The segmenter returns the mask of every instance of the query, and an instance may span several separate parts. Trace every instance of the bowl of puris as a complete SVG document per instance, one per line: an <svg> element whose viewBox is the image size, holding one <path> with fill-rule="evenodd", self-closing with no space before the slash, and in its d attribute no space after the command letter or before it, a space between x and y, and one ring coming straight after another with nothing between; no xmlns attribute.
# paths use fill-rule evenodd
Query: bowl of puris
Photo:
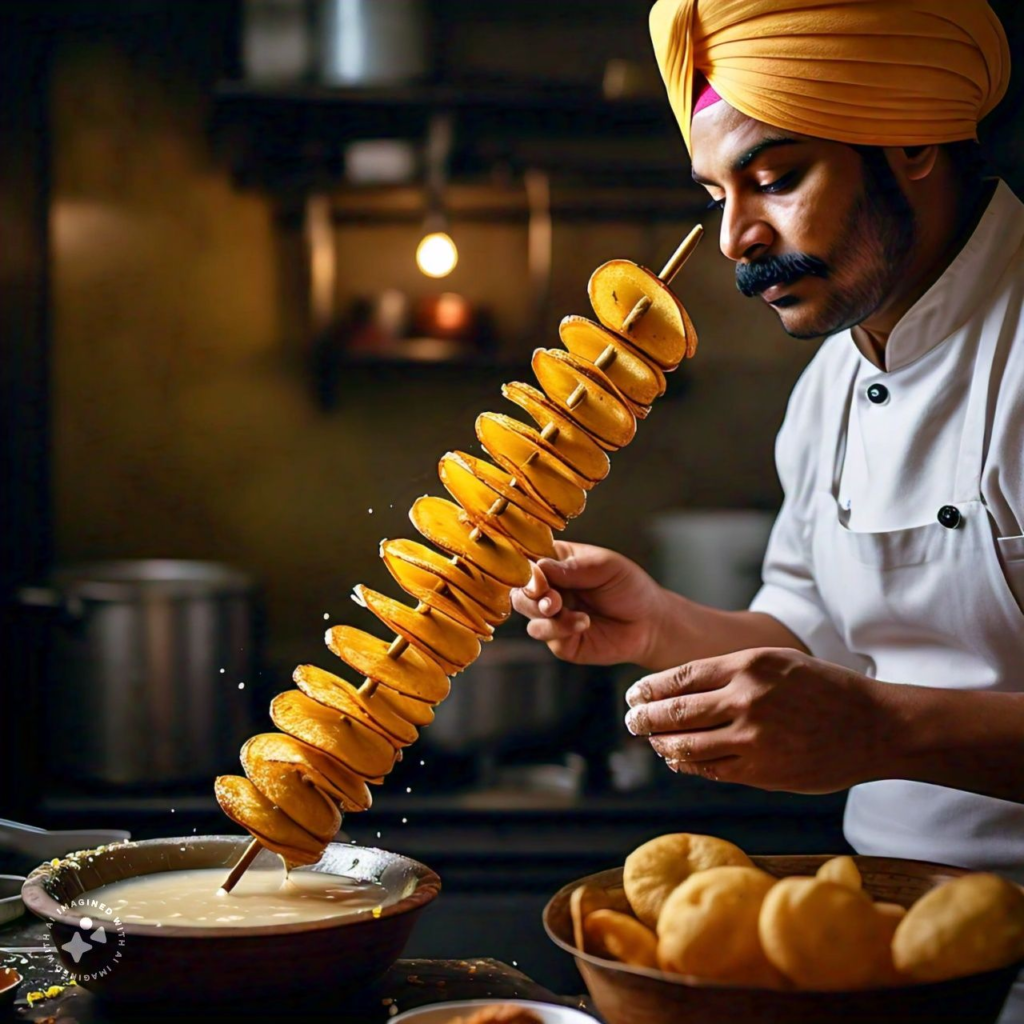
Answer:
<svg viewBox="0 0 1024 1024"><path fill-rule="evenodd" d="M760 1024L877 1024L995 1022L1024 961L1024 890L999 875L904 859L844 855L750 856L725 839L689 833L670 833L645 842L627 857L624 866L593 874L561 888L546 905L542 921L552 942L573 956L598 1012L610 1024L720 1024L724 1021L756 1021Z"/></svg>

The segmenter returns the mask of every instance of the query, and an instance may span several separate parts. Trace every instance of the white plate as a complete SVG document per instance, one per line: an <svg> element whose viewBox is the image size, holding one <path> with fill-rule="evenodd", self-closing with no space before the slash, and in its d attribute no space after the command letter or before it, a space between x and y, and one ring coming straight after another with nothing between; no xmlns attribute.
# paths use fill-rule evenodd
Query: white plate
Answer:
<svg viewBox="0 0 1024 1024"><path fill-rule="evenodd" d="M430 1004L400 1013L389 1019L389 1024L409 1021L418 1024L446 1024L457 1016L466 1017L482 1007L512 1005L525 1008L534 1012L544 1024L595 1024L595 1017L575 1008L557 1004L517 999L488 998L484 999L457 1001Z"/></svg>

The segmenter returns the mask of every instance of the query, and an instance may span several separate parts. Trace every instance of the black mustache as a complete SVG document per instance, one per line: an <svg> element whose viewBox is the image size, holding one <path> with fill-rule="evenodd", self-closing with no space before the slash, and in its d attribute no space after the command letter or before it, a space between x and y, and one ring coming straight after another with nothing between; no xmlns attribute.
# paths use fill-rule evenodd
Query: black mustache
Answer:
<svg viewBox="0 0 1024 1024"><path fill-rule="evenodd" d="M767 257L748 264L737 264L735 273L737 288L745 297L752 297L777 284L791 284L805 276L828 277L828 265L818 257L802 253L793 253L775 257Z"/></svg>

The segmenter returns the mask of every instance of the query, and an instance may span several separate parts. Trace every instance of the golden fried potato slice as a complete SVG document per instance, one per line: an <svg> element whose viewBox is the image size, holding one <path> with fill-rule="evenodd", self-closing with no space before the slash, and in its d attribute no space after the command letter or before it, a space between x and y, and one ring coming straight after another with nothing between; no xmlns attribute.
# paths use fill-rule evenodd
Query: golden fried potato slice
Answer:
<svg viewBox="0 0 1024 1024"><path fill-rule="evenodd" d="M606 909L617 911L624 914L632 914L631 909L622 888L609 889L590 883L586 883L577 887L570 895L570 914L573 926L574 941L578 949L587 951L583 927L583 920L594 911Z"/></svg>
<svg viewBox="0 0 1024 1024"><path fill-rule="evenodd" d="M587 914L583 921L584 949L595 955L635 966L658 969L658 940L653 931L631 916L611 909L600 909Z"/></svg>
<svg viewBox="0 0 1024 1024"><path fill-rule="evenodd" d="M613 361L602 369L629 402L647 409L655 399L664 394L666 389L666 378L660 367L617 334L583 316L571 315L563 318L559 327L560 339L568 350L578 357L594 363L609 346L615 354Z"/></svg>
<svg viewBox="0 0 1024 1024"><path fill-rule="evenodd" d="M888 954L879 917L874 905L866 893L837 882L805 877L790 877L778 881L765 898L759 921L761 944L769 960L799 988L824 991L861 989L877 984L885 972L884 963Z"/></svg>
<svg viewBox="0 0 1024 1024"><path fill-rule="evenodd" d="M418 601L442 612L472 631L482 640L491 640L494 629L486 622L483 609L464 594L453 587L432 568L425 568L389 554L382 542L380 550L381 557L392 576L404 590Z"/></svg>
<svg viewBox="0 0 1024 1024"><path fill-rule="evenodd" d="M645 420L651 412L651 405L640 405L625 397L625 402L637 420Z"/></svg>
<svg viewBox="0 0 1024 1024"><path fill-rule="evenodd" d="M397 749L414 743L419 734L415 727L385 706L371 708L354 686L344 679L312 665L298 665L293 673L293 679L298 689L317 702L353 718L384 737Z"/></svg>
<svg viewBox="0 0 1024 1024"><path fill-rule="evenodd" d="M326 845L337 832L341 823L341 815L337 805L323 792L304 778L300 766L269 761L260 755L260 744L250 740L241 749L241 763L246 775L256 788L273 804L281 809L298 825Z"/></svg>
<svg viewBox="0 0 1024 1024"><path fill-rule="evenodd" d="M353 773L337 760L311 746L283 733L265 733L252 737L242 749L243 765L247 758L257 759L284 772L295 772L341 804L342 810L354 812L368 810L372 802L370 792L362 778Z"/></svg>
<svg viewBox="0 0 1024 1024"><path fill-rule="evenodd" d="M282 856L290 867L316 863L322 855L325 845L302 828L264 796L247 778L229 775L217 777L215 781L215 796L222 810L229 818L248 831L268 849Z"/></svg>
<svg viewBox="0 0 1024 1024"><path fill-rule="evenodd" d="M775 988L784 987L785 981L763 952L757 926L763 901L777 879L756 867L720 866L694 873L671 892L663 905L657 924L657 958L663 970L723 983Z"/></svg>
<svg viewBox="0 0 1024 1024"><path fill-rule="evenodd" d="M555 455L577 475L581 486L588 489L605 478L610 470L610 461L606 451L597 444L593 437L541 392L528 384L520 382L510 382L502 385L502 394L527 412L541 430L553 423L558 432L549 443Z"/></svg>
<svg viewBox="0 0 1024 1024"><path fill-rule="evenodd" d="M589 279L588 290L592 306L600 322L609 329L627 337L634 346L665 370L673 370L683 358L692 357L696 352L697 338L685 310L675 294L651 271L628 260L613 260L597 268ZM645 296L651 299L651 306L627 334L623 329L623 324L639 300Z"/></svg>
<svg viewBox="0 0 1024 1024"><path fill-rule="evenodd" d="M918 981L931 982L997 969L1024 958L1024 891L996 874L977 872L947 881L919 898L898 925L892 941L892 950L896 969Z"/></svg>
<svg viewBox="0 0 1024 1024"><path fill-rule="evenodd" d="M427 656L432 657L449 676L459 673L480 655L480 642L473 632L442 612L431 610L419 611L359 583L353 590L357 599L391 629Z"/></svg>
<svg viewBox="0 0 1024 1024"><path fill-rule="evenodd" d="M753 863L741 849L726 840L704 835L687 833L671 833L653 839L637 848L626 858L623 876L623 886L630 904L638 919L652 928L656 927L662 907L669 894L692 874L718 866L739 866L752 867Z"/></svg>
<svg viewBox="0 0 1024 1024"><path fill-rule="evenodd" d="M549 398L592 435L601 446L611 450L616 450L628 444L636 434L636 419L621 394L605 373L592 364L568 352L557 349L536 349L533 355L531 365L541 387ZM570 410L567 404L567 400L582 385L586 397Z"/></svg>
<svg viewBox="0 0 1024 1024"><path fill-rule="evenodd" d="M567 525L566 520L547 505L533 497L519 485L515 477L491 463L462 451L452 453L470 470L477 479L528 515L544 523L552 529L563 530Z"/></svg>
<svg viewBox="0 0 1024 1024"><path fill-rule="evenodd" d="M318 749L339 761L353 772L369 781L381 778L391 771L395 761L397 751L383 736L360 722L321 704L297 690L290 690L277 695L271 703L271 719L280 730Z"/></svg>
<svg viewBox="0 0 1024 1024"><path fill-rule="evenodd" d="M852 889L859 890L863 887L860 873L853 858L846 855L832 858L821 865L816 873L816 878L833 881L847 886Z"/></svg>
<svg viewBox="0 0 1024 1024"><path fill-rule="evenodd" d="M476 421L476 434L482 445L501 466L515 475L518 482L566 519L577 517L583 510L586 500L586 493L579 484L579 479L569 475L571 471L552 454L538 432L514 419L500 414L486 412L479 415Z"/></svg>
<svg viewBox="0 0 1024 1024"><path fill-rule="evenodd" d="M394 540L386 539L381 542L380 550L382 558L391 569L391 563L401 561L433 574L448 583L452 589L451 597L466 608L467 613L493 626L504 622L511 613L510 588L489 576L478 571L464 560L447 556L416 541L401 539Z"/></svg>
<svg viewBox="0 0 1024 1024"><path fill-rule="evenodd" d="M493 579L510 587L523 587L531 577L530 561L504 540L498 540L484 533L476 541L469 537L475 526L469 516L457 505L445 499L431 496L424 496L415 500L410 512L410 518L417 529L425 538L438 547L471 563Z"/></svg>
<svg viewBox="0 0 1024 1024"><path fill-rule="evenodd" d="M551 528L509 502L487 484L476 477L468 466L450 451L439 462L439 476L444 486L478 526L507 540L526 557L535 559L556 557ZM500 513L491 511L498 504L505 506Z"/></svg>
<svg viewBox="0 0 1024 1024"><path fill-rule="evenodd" d="M432 704L438 703L450 693L450 683L447 676L434 660L425 656L413 647L408 647L396 659L388 656L389 643L354 627L340 625L331 627L326 633L325 641L330 650L364 677L372 679L404 696Z"/></svg>
<svg viewBox="0 0 1024 1024"><path fill-rule="evenodd" d="M432 705L424 701L415 699L401 694L382 685L376 691L372 697L366 698L371 707L376 704L383 704L391 711L418 727L428 726L433 722L435 715Z"/></svg>

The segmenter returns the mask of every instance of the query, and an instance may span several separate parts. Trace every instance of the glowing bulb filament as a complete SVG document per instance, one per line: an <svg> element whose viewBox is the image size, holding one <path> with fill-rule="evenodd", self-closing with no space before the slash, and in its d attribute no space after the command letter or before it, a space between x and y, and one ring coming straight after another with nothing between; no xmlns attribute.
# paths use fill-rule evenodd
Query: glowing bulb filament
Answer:
<svg viewBox="0 0 1024 1024"><path fill-rule="evenodd" d="M426 235L420 242L416 254L417 265L422 273L429 277L438 278L444 277L451 273L458 261L458 252L454 242L448 234L441 232L437 232Z"/></svg>

